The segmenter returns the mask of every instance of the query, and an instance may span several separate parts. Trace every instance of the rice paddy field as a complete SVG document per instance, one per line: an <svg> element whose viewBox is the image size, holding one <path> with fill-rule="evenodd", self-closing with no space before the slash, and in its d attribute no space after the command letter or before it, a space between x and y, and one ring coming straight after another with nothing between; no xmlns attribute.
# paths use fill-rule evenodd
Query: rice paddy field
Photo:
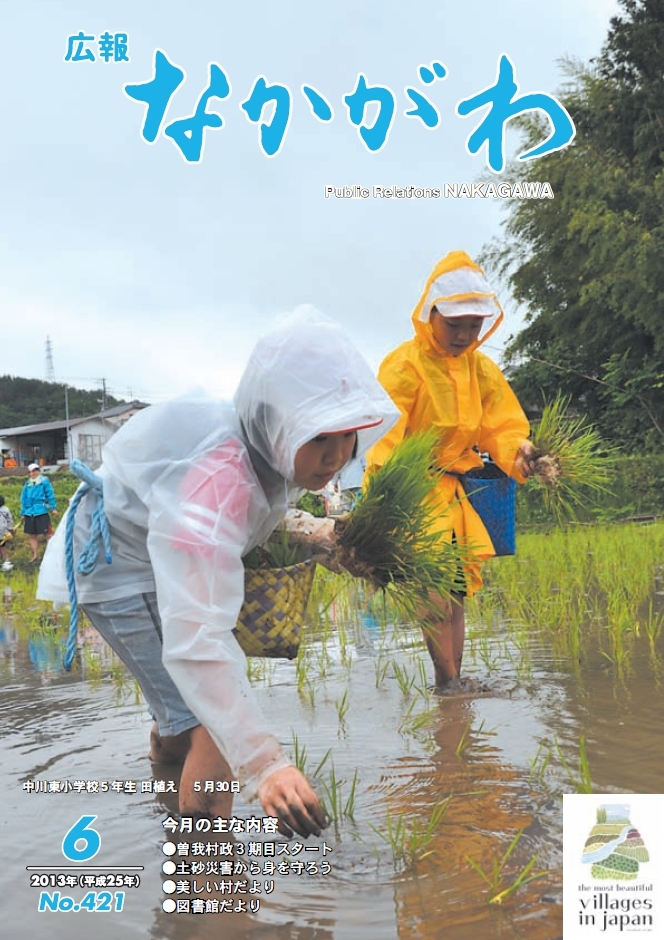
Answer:
<svg viewBox="0 0 664 940"><path fill-rule="evenodd" d="M296 661L249 659L250 678L280 740L317 786L331 821L323 837L295 845L269 835L236 834L254 891L245 896L246 913L219 910L221 876L189 835L165 832L163 821L176 815L177 771L154 779L147 754L150 719L132 678L90 627L80 630L77 661L71 674L61 666L68 621L34 600L35 573L20 563L0 581L0 731L4 853L3 930L11 937L95 938L228 938L232 940L469 940L503 938L554 940L562 936L562 793L661 793L664 774L661 721L664 698L664 523L576 527L519 535L517 555L487 564L484 591L467 603L466 675L474 680L461 694L438 694L431 688L432 670L418 626L400 621L380 596L367 597L357 582L318 571L309 608L306 634ZM125 888L122 909L90 920L89 911L37 911L42 892L83 899L80 887L31 886L31 872L63 872L62 838L83 814L92 816L102 843L95 861L102 873L124 865L140 871L140 886ZM173 890L165 890L163 843L171 838L190 866L173 875ZM240 793L233 810L242 820L261 815L259 804L244 802ZM183 909L189 900L189 913L164 910L168 897ZM105 887L116 906L118 887Z"/></svg>

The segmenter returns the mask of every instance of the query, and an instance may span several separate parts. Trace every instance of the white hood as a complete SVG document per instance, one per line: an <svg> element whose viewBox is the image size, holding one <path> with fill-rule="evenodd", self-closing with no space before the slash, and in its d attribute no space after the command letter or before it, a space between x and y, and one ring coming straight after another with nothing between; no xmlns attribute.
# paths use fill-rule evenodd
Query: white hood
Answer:
<svg viewBox="0 0 664 940"><path fill-rule="evenodd" d="M334 322L312 308L300 308L257 342L234 397L234 402L246 441L268 464L290 483L293 479L295 455L299 448L319 434L358 428L357 459L389 430L399 417L399 412L345 332Z"/></svg>

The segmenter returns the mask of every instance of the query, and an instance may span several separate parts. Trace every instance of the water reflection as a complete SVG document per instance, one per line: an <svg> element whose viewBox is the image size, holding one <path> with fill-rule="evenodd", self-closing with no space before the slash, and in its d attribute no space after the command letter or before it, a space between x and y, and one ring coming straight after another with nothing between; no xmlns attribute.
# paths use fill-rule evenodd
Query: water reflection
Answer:
<svg viewBox="0 0 664 940"><path fill-rule="evenodd" d="M354 818L342 818L324 834L333 849L334 872L327 878L284 877L256 915L167 915L162 909L163 818L178 811L173 792L28 792L23 785L30 780L153 781L146 753L150 719L131 684L95 631L81 631L76 671L66 674L61 667L65 628L47 624L28 629L11 614L0 619L0 772L5 799L3 841L11 856L4 896L13 899L3 925L11 936L37 936L44 926L24 866L62 863L62 836L82 813L95 815L101 832L104 863L144 865L142 885L128 898L124 912L95 922L96 940L146 937L197 940L222 936L231 940L410 940L527 938L531 940L556 940L560 935L561 791L575 788L554 752L558 745L572 773L577 775L580 737L585 736L594 789L659 792L664 768L659 719L664 698L652 655L634 655L631 673L620 681L600 658L576 672L533 633L521 650L497 633L473 668L492 690L482 697L434 697L422 685L421 659L427 676L430 671L417 630L391 635L381 611L363 606L362 614L311 646L311 693L293 704L297 664L283 662L264 672L256 690L276 729L293 728L315 767L329 748L344 803L355 771L359 775ZM452 800L423 857L410 868L394 863L390 847L370 827L384 830L388 813L425 825L433 807L452 793ZM504 868L505 886L537 854L536 867L553 873L525 887L501 906L489 905L489 888L468 862L469 857L487 873L520 830L524 833ZM89 936L89 924L72 916L49 919L49 937L73 940ZM533 769L534 757L549 748L552 756L545 774ZM153 778L177 785L177 772L161 767ZM237 802L238 816L252 815L258 807ZM342 721L337 707L345 693L351 706ZM405 672L402 684L396 679L394 662ZM330 783L328 764L317 786ZM338 603L339 627L348 612ZM292 747L291 733L284 733L284 746ZM324 678L315 670L324 663Z"/></svg>
<svg viewBox="0 0 664 940"><path fill-rule="evenodd" d="M396 879L395 892L400 940L436 940L443 935L465 940L497 935L498 924L506 919L500 908L489 903L490 898L509 887L523 868L537 855L534 871L550 872L519 891L517 906L509 913L510 936L546 940L561 934L559 851L544 835L537 821L542 811L542 796L531 787L523 770L507 762L478 715L475 701L449 698L440 700L440 713L434 725L433 737L437 746L426 765L411 766L409 779L392 788L385 798L393 812L420 818L424 827L434 804L451 795L445 814L422 858L414 864L414 877ZM499 864L511 842L522 833L493 886L488 886L468 862L469 857L491 878L494 864ZM496 700L484 698L483 707L489 713ZM518 712L519 701L503 701ZM557 811L550 822L559 823ZM500 684L495 691L500 696Z"/></svg>

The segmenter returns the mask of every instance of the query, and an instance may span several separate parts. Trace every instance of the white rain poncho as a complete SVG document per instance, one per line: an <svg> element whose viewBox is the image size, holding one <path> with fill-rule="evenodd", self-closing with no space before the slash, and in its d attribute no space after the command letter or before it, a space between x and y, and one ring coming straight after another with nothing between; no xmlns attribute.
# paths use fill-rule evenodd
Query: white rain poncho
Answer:
<svg viewBox="0 0 664 940"><path fill-rule="evenodd" d="M113 562L106 566L102 555L90 575L75 575L79 600L82 604L156 591L163 630L163 661L189 708L204 725L251 796L266 776L289 763L261 713L246 676L246 658L232 634L243 601L244 581L243 555L265 540L286 514L296 452L301 445L321 433L379 423L358 432L357 459L393 425L399 413L345 333L333 322L311 310L293 314L255 345L232 405L216 401L185 398L150 407L132 417L106 445L99 473L103 480L105 509L110 528ZM38 597L56 602L66 602L63 519L48 547L40 573ZM88 494L78 508L75 527L75 559L87 540L94 497Z"/></svg>

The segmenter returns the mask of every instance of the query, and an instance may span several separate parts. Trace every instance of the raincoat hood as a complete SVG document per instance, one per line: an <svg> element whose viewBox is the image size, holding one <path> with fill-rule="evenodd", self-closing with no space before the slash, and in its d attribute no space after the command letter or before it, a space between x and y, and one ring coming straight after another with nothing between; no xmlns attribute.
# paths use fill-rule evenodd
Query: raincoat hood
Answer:
<svg viewBox="0 0 664 940"><path fill-rule="evenodd" d="M289 482L293 481L295 456L300 447L320 434L357 429L358 443L354 459L360 459L369 447L384 435L398 419L399 412L345 332L334 322L312 308L300 308L258 341L251 355L234 397L234 403L253 462L257 457Z"/></svg>
<svg viewBox="0 0 664 940"><path fill-rule="evenodd" d="M441 355L446 355L435 340L430 321L431 312L434 305L444 317L474 316L484 318L488 325L491 317L496 319L465 352L471 352L483 344L502 322L504 313L495 293L491 288L481 267L475 263L465 251L452 251L437 263L427 281L424 290L411 316L415 332L420 341Z"/></svg>

